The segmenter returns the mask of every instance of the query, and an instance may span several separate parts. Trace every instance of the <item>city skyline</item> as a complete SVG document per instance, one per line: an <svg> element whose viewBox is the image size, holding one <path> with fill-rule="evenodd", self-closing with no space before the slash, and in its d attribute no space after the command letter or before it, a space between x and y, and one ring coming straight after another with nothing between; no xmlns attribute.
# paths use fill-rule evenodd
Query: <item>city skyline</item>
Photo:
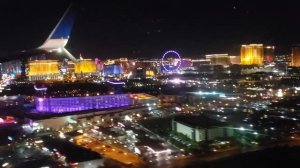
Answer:
<svg viewBox="0 0 300 168"><path fill-rule="evenodd" d="M125 167L138 168L199 168L223 168L284 167L297 164L300 151L300 37L297 4L288 1L280 2L249 0L205 1L167 0L153 1L124 0L102 1L91 0L87 1L80 0L26 1L7 0L0 3L0 94L0 166L4 168L55 168L59 167L98 168L121 168Z"/></svg>
<svg viewBox="0 0 300 168"><path fill-rule="evenodd" d="M69 43L67 47L74 55L78 57L80 53L84 56L90 57L109 58L125 57L134 58L160 58L163 52L169 49L179 50L183 56L192 57L213 53L227 53L235 55L239 54L240 45L247 43L261 43L275 45L277 54L290 54L292 45L298 44L300 35L297 30L298 24L295 20L299 15L296 11L293 3L247 1L242 1L231 0L223 2L203 2L199 4L194 1L182 2L184 1L148 1L144 2L132 1L122 1L100 2L94 1L84 2L80 1L74 2L77 13L74 26ZM4 1L1 7L1 20L5 23L0 34L2 38L0 52L0 56L4 57L12 53L35 47L48 35L50 31L49 27L53 27L61 15L72 1L63 1L45 2L44 4L38 1L28 1L24 2L10 1ZM19 10L17 14L13 11ZM285 31L281 30L285 27ZM5 33L8 31L12 33Z"/></svg>

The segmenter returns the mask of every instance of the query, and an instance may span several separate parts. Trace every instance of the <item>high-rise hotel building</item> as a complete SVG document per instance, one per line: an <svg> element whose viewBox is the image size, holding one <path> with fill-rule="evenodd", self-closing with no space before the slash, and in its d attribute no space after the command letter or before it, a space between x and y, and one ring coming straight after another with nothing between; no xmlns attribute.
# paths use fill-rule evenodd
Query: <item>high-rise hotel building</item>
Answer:
<svg viewBox="0 0 300 168"><path fill-rule="evenodd" d="M265 46L264 51L264 60L265 64L268 64L274 62L275 56L275 46Z"/></svg>
<svg viewBox="0 0 300 168"><path fill-rule="evenodd" d="M244 65L263 65L264 57L264 49L263 44L250 44L248 45L242 45L241 48L241 64Z"/></svg>
<svg viewBox="0 0 300 168"><path fill-rule="evenodd" d="M290 66L296 67L300 67L300 45L295 45L297 46L293 46L292 49L291 59Z"/></svg>

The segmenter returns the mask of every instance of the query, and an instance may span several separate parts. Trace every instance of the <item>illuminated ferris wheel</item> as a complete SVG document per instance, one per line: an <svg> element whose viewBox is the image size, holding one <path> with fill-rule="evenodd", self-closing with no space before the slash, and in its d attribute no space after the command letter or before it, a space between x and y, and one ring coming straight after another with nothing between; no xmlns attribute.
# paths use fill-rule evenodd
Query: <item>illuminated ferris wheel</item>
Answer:
<svg viewBox="0 0 300 168"><path fill-rule="evenodd" d="M180 68L181 62L181 57L179 53L173 50L168 50L170 51L166 51L163 55L161 60L161 64L164 70L168 72L171 72L176 71Z"/></svg>

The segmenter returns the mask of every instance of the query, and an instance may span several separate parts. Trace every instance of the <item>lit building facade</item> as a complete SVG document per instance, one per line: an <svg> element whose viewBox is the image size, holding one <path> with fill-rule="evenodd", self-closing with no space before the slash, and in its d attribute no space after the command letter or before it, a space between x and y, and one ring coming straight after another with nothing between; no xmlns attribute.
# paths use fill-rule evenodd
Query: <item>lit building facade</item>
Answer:
<svg viewBox="0 0 300 168"><path fill-rule="evenodd" d="M208 118L203 118L200 116L195 116L191 118L189 118L185 116L178 116L180 117L175 117L172 121L172 130L178 133L184 134L185 135L192 140L196 142L205 141L215 140L217 138L223 138L232 137L234 134L234 130L222 123L213 120Z"/></svg>
<svg viewBox="0 0 300 168"><path fill-rule="evenodd" d="M108 65L104 65L103 71L103 75L106 76L121 75L123 72L120 64L112 64Z"/></svg>
<svg viewBox="0 0 300 168"><path fill-rule="evenodd" d="M289 54L287 55L276 55L274 60L275 64L278 69L283 71L286 72L287 72L289 64L291 63L291 55Z"/></svg>
<svg viewBox="0 0 300 168"><path fill-rule="evenodd" d="M84 60L79 60L79 62L75 63L75 72L76 74L87 73L96 73L96 68L97 70L96 66L95 61L94 61L90 59L82 59Z"/></svg>
<svg viewBox="0 0 300 168"><path fill-rule="evenodd" d="M159 99L157 97L143 93L137 93L133 94L130 94L130 96L133 100L133 102L135 105L139 105L146 106L154 108L158 105L159 101Z"/></svg>
<svg viewBox="0 0 300 168"><path fill-rule="evenodd" d="M268 64L269 63L270 63L274 62L275 56L275 46L266 46L264 49L264 62Z"/></svg>
<svg viewBox="0 0 300 168"><path fill-rule="evenodd" d="M132 105L133 101L132 100L129 96L128 94L117 94L113 95L105 95L95 96L79 97L75 97L53 98L46 98L36 97L35 99L36 107L36 111L41 112L60 113L71 112L88 110L97 109L105 109L119 107L127 106Z"/></svg>
<svg viewBox="0 0 300 168"><path fill-rule="evenodd" d="M130 71L130 66L129 62L127 58L120 58L119 61L116 61L119 63L123 73L124 73L128 74Z"/></svg>
<svg viewBox="0 0 300 168"><path fill-rule="evenodd" d="M183 59L181 60L180 69L183 70L190 69L193 65L193 63L191 59Z"/></svg>
<svg viewBox="0 0 300 168"><path fill-rule="evenodd" d="M146 78L150 78L154 77L155 74L153 70L147 70L145 71L146 77Z"/></svg>
<svg viewBox="0 0 300 168"><path fill-rule="evenodd" d="M240 64L241 62L240 56L229 56L230 62L232 64Z"/></svg>
<svg viewBox="0 0 300 168"><path fill-rule="evenodd" d="M263 65L264 55L264 51L263 44L250 44L248 45L242 45L241 48L241 64L244 65Z"/></svg>
<svg viewBox="0 0 300 168"><path fill-rule="evenodd" d="M2 63L0 63L0 74L3 75L3 74L12 75L15 77L20 77L22 73L22 61L20 60L13 60L15 61L10 61Z"/></svg>
<svg viewBox="0 0 300 168"><path fill-rule="evenodd" d="M28 64L28 71L27 75L30 81L41 80L45 80L49 79L52 80L56 80L60 78L61 77L59 67L59 62L56 60L33 60L35 61L30 61Z"/></svg>
<svg viewBox="0 0 300 168"><path fill-rule="evenodd" d="M296 67L300 67L300 45L292 47L292 51L291 58L290 66Z"/></svg>
<svg viewBox="0 0 300 168"><path fill-rule="evenodd" d="M230 62L230 58L229 58L228 54L209 54L211 55L206 55L206 59L209 59L211 63L211 64L216 65L218 65L229 66Z"/></svg>

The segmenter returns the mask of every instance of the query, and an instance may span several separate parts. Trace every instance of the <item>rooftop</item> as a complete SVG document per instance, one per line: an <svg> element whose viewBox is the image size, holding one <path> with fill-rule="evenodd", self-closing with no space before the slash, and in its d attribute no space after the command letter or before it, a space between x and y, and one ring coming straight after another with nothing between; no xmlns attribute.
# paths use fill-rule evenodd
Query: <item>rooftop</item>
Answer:
<svg viewBox="0 0 300 168"><path fill-rule="evenodd" d="M173 120L182 124L187 125L194 128L206 128L219 127L223 127L227 125L228 124L215 120L214 120L204 116L176 116Z"/></svg>

